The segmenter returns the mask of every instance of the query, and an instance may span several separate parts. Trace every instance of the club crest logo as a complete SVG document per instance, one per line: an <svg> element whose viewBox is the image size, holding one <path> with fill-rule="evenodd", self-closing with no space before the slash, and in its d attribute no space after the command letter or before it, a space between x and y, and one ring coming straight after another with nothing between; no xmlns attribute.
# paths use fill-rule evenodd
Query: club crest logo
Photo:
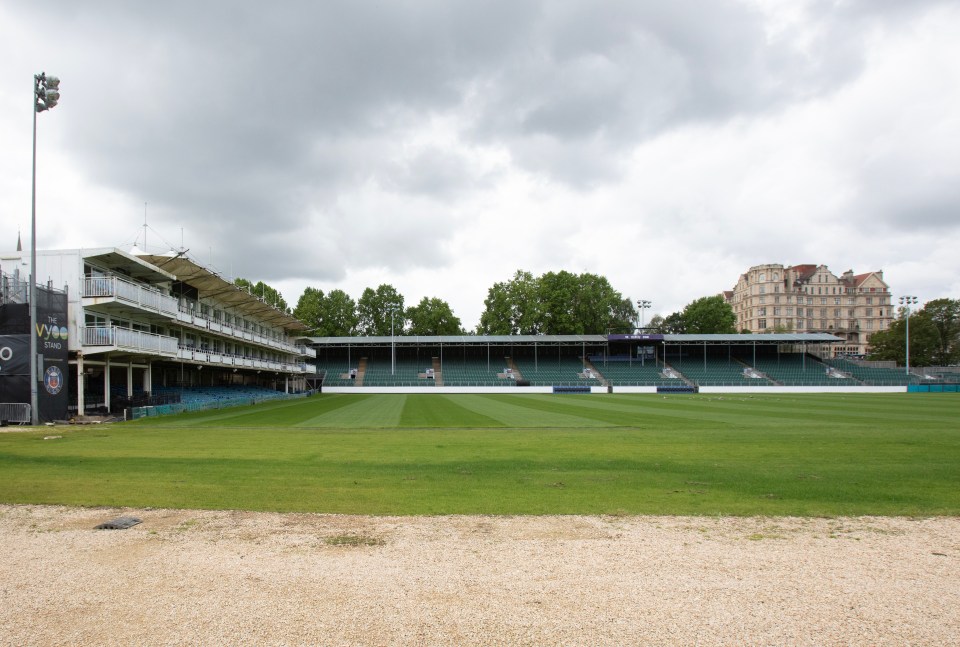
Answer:
<svg viewBox="0 0 960 647"><path fill-rule="evenodd" d="M47 392L51 395L57 395L61 390L63 386L63 374L59 367L55 366L48 367L44 374L44 386Z"/></svg>

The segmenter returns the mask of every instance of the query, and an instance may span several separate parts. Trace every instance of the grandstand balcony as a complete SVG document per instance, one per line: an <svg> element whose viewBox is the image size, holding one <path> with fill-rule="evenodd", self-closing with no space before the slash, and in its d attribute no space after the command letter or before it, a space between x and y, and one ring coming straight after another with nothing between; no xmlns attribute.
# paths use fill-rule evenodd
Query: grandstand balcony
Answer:
<svg viewBox="0 0 960 647"><path fill-rule="evenodd" d="M113 326L114 327L85 327L79 328L84 354L104 353L114 351L124 351L164 357L176 357L178 353L178 342L177 338Z"/></svg>
<svg viewBox="0 0 960 647"><path fill-rule="evenodd" d="M286 353L315 357L316 353L312 348L313 355L302 352L303 346L298 346L292 343L275 339L235 326L230 325L205 316L181 305L177 309L175 316L178 323L206 332L212 333L262 346Z"/></svg>
<svg viewBox="0 0 960 647"><path fill-rule="evenodd" d="M302 374L310 375L316 373L316 365L303 362L285 362L221 352L180 345L175 358L195 364L208 366L231 367L252 370Z"/></svg>
<svg viewBox="0 0 960 647"><path fill-rule="evenodd" d="M96 306L101 310L112 311L120 313L143 312L158 314L166 318L174 318L178 311L177 300L150 286L132 281L118 276L88 276L82 280L82 303L84 307Z"/></svg>

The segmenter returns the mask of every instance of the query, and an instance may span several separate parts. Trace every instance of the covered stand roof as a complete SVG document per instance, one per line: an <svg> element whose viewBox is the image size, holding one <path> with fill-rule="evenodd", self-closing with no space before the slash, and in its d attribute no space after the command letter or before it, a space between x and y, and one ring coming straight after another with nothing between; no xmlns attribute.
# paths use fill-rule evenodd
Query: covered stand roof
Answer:
<svg viewBox="0 0 960 647"><path fill-rule="evenodd" d="M410 346L469 345L549 345L604 344L608 342L623 342L640 341L648 343L690 344L695 343L738 344L761 343L771 344L832 343L843 342L841 338L825 333L764 334L676 334L596 335L512 335L407 336L321 337L307 337L308 343L315 346L379 346L392 344Z"/></svg>
<svg viewBox="0 0 960 647"><path fill-rule="evenodd" d="M184 255L174 253L165 255L142 254L140 258L162 270L175 276L176 280L189 284L197 289L201 297L213 298L223 305L242 315L251 317L268 324L279 326L287 330L298 331L306 330L307 326L291 315L249 293L245 290L226 280L214 272L196 263Z"/></svg>

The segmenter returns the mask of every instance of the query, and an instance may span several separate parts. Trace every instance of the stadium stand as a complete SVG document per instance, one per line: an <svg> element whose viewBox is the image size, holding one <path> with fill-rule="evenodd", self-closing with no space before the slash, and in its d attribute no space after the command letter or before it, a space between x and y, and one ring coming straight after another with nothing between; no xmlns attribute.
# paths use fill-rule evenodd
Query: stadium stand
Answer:
<svg viewBox="0 0 960 647"><path fill-rule="evenodd" d="M682 358L669 364L674 369L684 376L691 382L699 386L773 386L773 381L761 376L752 377L746 366L737 360L717 357L698 358L694 357Z"/></svg>
<svg viewBox="0 0 960 647"><path fill-rule="evenodd" d="M522 379L528 381L531 386L601 386L602 384L598 377L587 377L584 373L584 365L582 360L578 358L543 359L538 361L531 358L514 358L514 363Z"/></svg>
<svg viewBox="0 0 960 647"><path fill-rule="evenodd" d="M426 376L430 373L426 369L432 369L432 360L421 360L397 358L392 366L389 357L385 360L378 358L376 360L368 359L363 374L362 386L404 386L431 387L435 385L435 379Z"/></svg>
<svg viewBox="0 0 960 647"><path fill-rule="evenodd" d="M884 368L867 365L843 358L826 360L829 365L851 376L864 385L875 386L904 386L923 383L924 379L912 373L907 375L902 369Z"/></svg>
<svg viewBox="0 0 960 647"><path fill-rule="evenodd" d="M628 386L672 386L684 384L683 380L676 376L663 375L662 368L653 361L642 362L625 355L609 356L594 355L589 357L590 363L608 385L615 386L619 385Z"/></svg>
<svg viewBox="0 0 960 647"><path fill-rule="evenodd" d="M856 380L848 377L826 365L811 356L805 356L795 353L783 353L773 356L769 355L757 358L753 365L755 369L761 372L778 385L789 386L855 386L861 384ZM741 361L746 365L752 358L741 357Z"/></svg>
<svg viewBox="0 0 960 647"><path fill-rule="evenodd" d="M513 384L513 380L505 371L509 362L503 358L497 358L489 364L485 359L465 359L445 360L442 365L442 378L444 386L509 386Z"/></svg>

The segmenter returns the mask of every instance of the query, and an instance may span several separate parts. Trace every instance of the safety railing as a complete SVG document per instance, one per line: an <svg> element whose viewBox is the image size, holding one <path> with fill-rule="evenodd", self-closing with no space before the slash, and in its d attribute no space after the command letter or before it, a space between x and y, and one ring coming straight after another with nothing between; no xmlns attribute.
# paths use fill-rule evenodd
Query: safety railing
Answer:
<svg viewBox="0 0 960 647"><path fill-rule="evenodd" d="M88 347L114 347L120 350L126 350L173 357L177 355L178 342L176 338L113 326L115 327L84 327L79 330L83 346Z"/></svg>
<svg viewBox="0 0 960 647"><path fill-rule="evenodd" d="M171 316L176 316L178 309L177 300L151 287L133 282L116 276L86 277L83 283L83 298L107 298L111 297L129 304L135 305L143 309L162 313Z"/></svg>

